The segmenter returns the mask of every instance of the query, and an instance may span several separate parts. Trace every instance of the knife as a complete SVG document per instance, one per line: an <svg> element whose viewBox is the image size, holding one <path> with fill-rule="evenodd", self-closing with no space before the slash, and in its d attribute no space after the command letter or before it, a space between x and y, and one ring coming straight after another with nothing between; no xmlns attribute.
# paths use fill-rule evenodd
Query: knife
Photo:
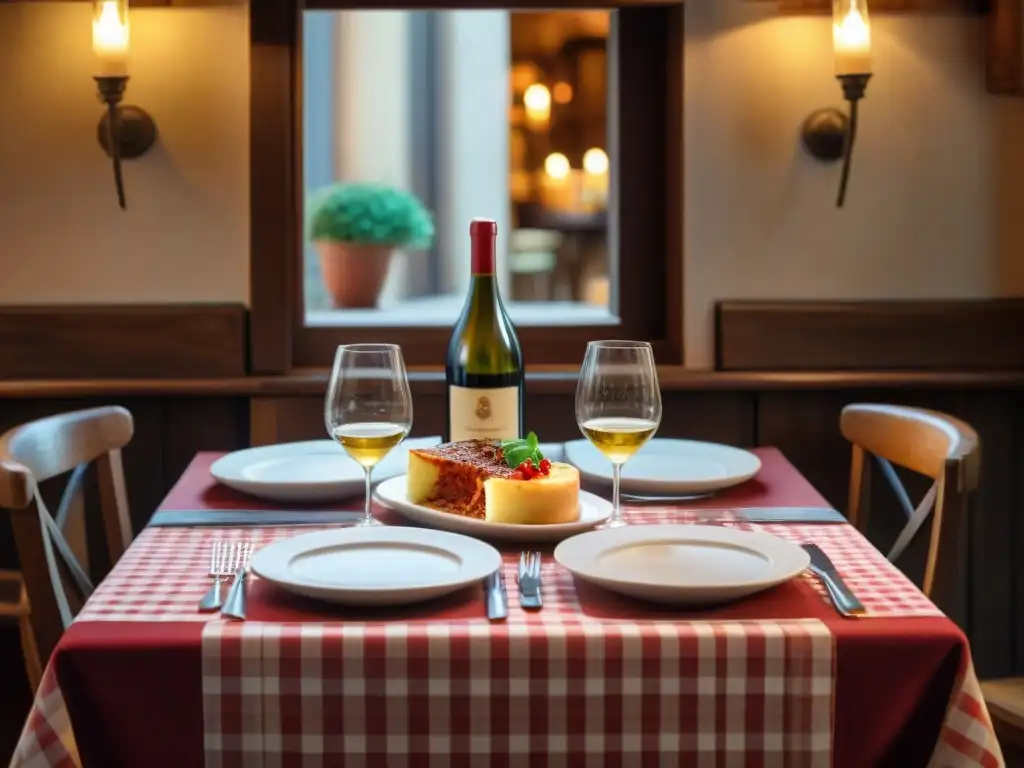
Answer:
<svg viewBox="0 0 1024 768"><path fill-rule="evenodd" d="M694 509L696 513L707 511L718 512L733 512L740 520L757 523L848 523L847 518L838 510L828 507L785 506L786 507L735 507L730 509L712 510Z"/></svg>
<svg viewBox="0 0 1024 768"><path fill-rule="evenodd" d="M845 583L832 562L822 549L813 544L804 544L802 548L810 554L811 562L809 568L823 583L839 613L845 616L856 616L866 614L866 609Z"/></svg>
<svg viewBox="0 0 1024 768"><path fill-rule="evenodd" d="M187 526L204 527L227 526L244 526L332 525L354 523L361 517L361 513L353 511L307 510L157 510L147 525L154 527L180 527Z"/></svg>
<svg viewBox="0 0 1024 768"><path fill-rule="evenodd" d="M839 511L829 507L787 506L783 507L737 507L694 508L680 507L678 511L690 514L698 518L705 516L710 521L715 521L730 515L738 521L744 521L754 523L848 523L846 517Z"/></svg>
<svg viewBox="0 0 1024 768"><path fill-rule="evenodd" d="M221 616L225 618L242 621L246 620L246 581L248 573L248 565L239 568L236 573L235 578L221 611Z"/></svg>
<svg viewBox="0 0 1024 768"><path fill-rule="evenodd" d="M507 595L504 576L503 567L499 566L497 570L487 577L485 584L487 608L487 618L492 621L503 620L507 617Z"/></svg>

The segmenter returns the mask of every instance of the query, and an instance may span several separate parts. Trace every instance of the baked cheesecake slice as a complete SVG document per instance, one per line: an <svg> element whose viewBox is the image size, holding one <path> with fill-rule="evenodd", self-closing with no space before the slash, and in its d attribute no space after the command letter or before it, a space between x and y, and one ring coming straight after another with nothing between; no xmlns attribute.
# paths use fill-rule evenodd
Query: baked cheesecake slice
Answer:
<svg viewBox="0 0 1024 768"><path fill-rule="evenodd" d="M500 446L489 441L472 440L445 444L430 449L413 449L409 451L407 494L410 502L427 506L443 511L493 522L534 525L570 522L579 518L579 474L575 467L565 464L548 462L546 473L536 472L528 477L521 469L509 467Z"/></svg>
<svg viewBox="0 0 1024 768"><path fill-rule="evenodd" d="M513 477L494 477L485 481L486 519L492 522L513 524L536 525L573 522L579 519L579 501L580 479L579 472L574 466L558 462L551 462L548 474L535 476L527 480Z"/></svg>

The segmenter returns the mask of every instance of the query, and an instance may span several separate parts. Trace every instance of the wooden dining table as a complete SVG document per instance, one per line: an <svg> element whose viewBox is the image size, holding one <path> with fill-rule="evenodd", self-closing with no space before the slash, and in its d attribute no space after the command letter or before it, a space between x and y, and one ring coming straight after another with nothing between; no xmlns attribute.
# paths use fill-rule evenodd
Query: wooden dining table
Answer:
<svg viewBox="0 0 1024 768"><path fill-rule="evenodd" d="M207 573L212 542L246 540L255 546L319 529L313 508L303 526L247 525L150 526L142 531L66 632L48 665L14 757L13 766L548 766L933 766L1003 766L963 633L851 526L844 523L752 523L730 510L746 507L829 506L777 449L758 448L763 468L753 480L710 498L678 505L629 507L625 515L631 524L701 522L764 531L794 542L818 544L868 610L865 618L842 618L810 573L743 601L702 611L645 604L577 581L548 555L543 558L544 609L524 612L511 585L507 621L486 620L483 589L473 587L421 605L377 609L330 606L292 596L252 576L246 622L229 621L195 609L210 583ZM217 484L208 469L219 453L199 453L159 509L221 511L275 508ZM507 581L514 586L519 547L496 544L503 552ZM397 513L377 508L374 513L387 524L407 524ZM332 508L358 508L359 499Z"/></svg>

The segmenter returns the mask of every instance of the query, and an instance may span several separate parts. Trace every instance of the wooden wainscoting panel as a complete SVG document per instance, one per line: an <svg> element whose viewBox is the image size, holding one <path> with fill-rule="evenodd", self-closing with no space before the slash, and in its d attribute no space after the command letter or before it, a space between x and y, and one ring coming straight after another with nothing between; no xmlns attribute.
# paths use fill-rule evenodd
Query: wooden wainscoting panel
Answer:
<svg viewBox="0 0 1024 768"><path fill-rule="evenodd" d="M249 447L249 399L242 397L191 397L187 398L169 398L164 401L163 414L163 461L163 487L169 490L180 476L198 451L233 451Z"/></svg>
<svg viewBox="0 0 1024 768"><path fill-rule="evenodd" d="M0 764L8 765L32 703L32 697L29 684L25 673L18 626L15 622L0 622L0 677L4 682L3 695L0 699Z"/></svg>
<svg viewBox="0 0 1024 768"><path fill-rule="evenodd" d="M1024 559L1019 557L1024 541L1024 517L1021 512L1024 489L1024 396L1017 392L962 392L955 414L977 429L981 444L981 483L969 511L968 560L970 567L968 619L975 665L981 678L1019 674L1024 663L1024 613L1019 609L1024 595Z"/></svg>
<svg viewBox="0 0 1024 768"><path fill-rule="evenodd" d="M0 379L179 378L237 377L246 375L246 309L241 305L196 304L192 305L117 305L0 307Z"/></svg>
<svg viewBox="0 0 1024 768"><path fill-rule="evenodd" d="M716 309L716 368L720 370L932 370L1019 370L1024 368L1024 299L1003 300L875 302L732 301L720 302Z"/></svg>
<svg viewBox="0 0 1024 768"><path fill-rule="evenodd" d="M754 406L756 394L752 392L665 392L660 436L714 441L743 446L754 445ZM253 397L250 408L250 432L252 445L326 438L323 418L323 398L312 396ZM525 407L526 428L536 432L544 442L561 442L581 438L575 415L574 392L528 395ZM414 386L414 425L411 435L416 437L442 435L445 425L444 394L433 391L419 392Z"/></svg>

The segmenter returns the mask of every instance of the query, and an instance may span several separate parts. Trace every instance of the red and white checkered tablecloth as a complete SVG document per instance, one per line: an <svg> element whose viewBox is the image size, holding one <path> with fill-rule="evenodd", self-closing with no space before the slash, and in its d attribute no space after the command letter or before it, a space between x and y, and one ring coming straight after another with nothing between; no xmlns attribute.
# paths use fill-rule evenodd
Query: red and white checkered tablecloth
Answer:
<svg viewBox="0 0 1024 768"><path fill-rule="evenodd" d="M79 756L63 695L52 664L47 665L35 695L34 701L11 762L11 768L80 768Z"/></svg>
<svg viewBox="0 0 1024 768"><path fill-rule="evenodd" d="M625 622L608 627L560 616L561 622L541 619L566 608L550 601L536 619L491 628L486 622L354 625L208 624L203 632L203 701L207 766L308 764L414 766L487 765L642 765L669 759L672 765L773 764L791 766L827 766L832 763L833 637L821 621L637 624Z"/></svg>
<svg viewBox="0 0 1024 768"><path fill-rule="evenodd" d="M545 609L537 614L520 611L510 589L510 616L506 624L493 626L479 614L431 621L269 622L226 623L195 611L196 602L210 584L203 571L213 539L249 539L257 546L313 529L305 528L165 528L144 530L79 615L77 622L208 622L202 629L203 697L206 765L281 765L307 754L311 764L388 765L478 764L485 754L503 753L503 766L542 757L544 764L565 765L569 753L586 755L589 763L637 765L668 751L678 751L680 764L726 764L737 758L758 764L829 765L832 745L834 639L825 624L814 620L736 621L611 620L587 613L571 577L549 559L545 568ZM872 614L890 617L940 615L933 605L852 528L844 525L760 525L727 522L822 546ZM1003 765L972 667L963 665L931 764L935 768ZM74 742L52 670L48 670L13 766L75 765ZM647 510L633 514L633 523L682 521L678 510Z"/></svg>
<svg viewBox="0 0 1024 768"><path fill-rule="evenodd" d="M210 621L210 615L196 612L195 605L210 585L204 571L208 564L209 546L215 537L248 540L257 548L276 540L315 530L309 527L279 527L275 528L152 528L144 530L118 564L118 568L99 587L79 615L76 621ZM942 616L942 612L851 525L755 524L730 520L715 512L715 523L762 531L797 543L814 541L829 555L852 590L862 600L870 615L879 617ZM670 508L659 508L630 513L628 517L633 524L652 524L709 520L707 515ZM803 576L819 593L826 604L830 600L817 578L808 573ZM559 568L570 588L573 581Z"/></svg>

